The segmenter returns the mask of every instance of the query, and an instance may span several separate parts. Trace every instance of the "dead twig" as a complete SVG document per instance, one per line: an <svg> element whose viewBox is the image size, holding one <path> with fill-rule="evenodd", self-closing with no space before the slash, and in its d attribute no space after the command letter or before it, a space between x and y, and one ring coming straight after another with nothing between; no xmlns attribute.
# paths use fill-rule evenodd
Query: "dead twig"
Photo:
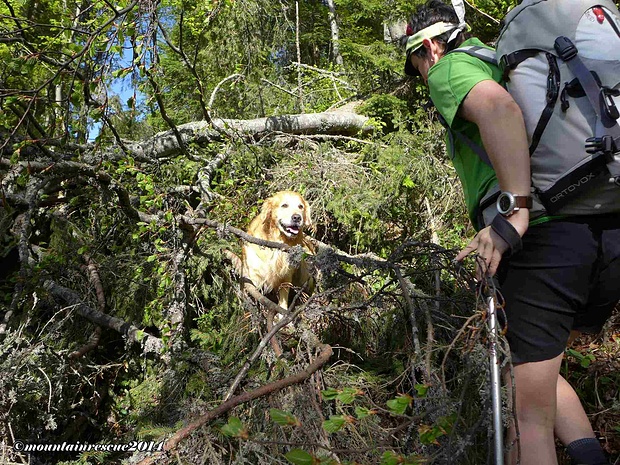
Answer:
<svg viewBox="0 0 620 465"><path fill-rule="evenodd" d="M216 408L203 415L180 430L165 442L163 448L165 453L169 453L174 450L181 441L186 438L194 431L239 405L281 390L287 387L301 382L307 379L324 365L328 361L332 354L332 348L328 345L323 345L320 353L316 360L313 362L304 370L288 377L263 386L253 391L242 394L232 398L226 401ZM164 454L159 453L147 457L140 462L139 465L150 465Z"/></svg>

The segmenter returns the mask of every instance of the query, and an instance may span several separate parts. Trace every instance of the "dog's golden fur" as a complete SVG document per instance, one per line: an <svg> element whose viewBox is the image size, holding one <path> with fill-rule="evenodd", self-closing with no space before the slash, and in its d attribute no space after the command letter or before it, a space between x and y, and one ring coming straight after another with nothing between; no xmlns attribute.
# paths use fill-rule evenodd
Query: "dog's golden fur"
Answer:
<svg viewBox="0 0 620 465"><path fill-rule="evenodd" d="M279 242L292 246L300 245L308 252L313 254L314 250L304 234L304 230L311 226L311 215L309 203L298 193L291 191L280 191L269 198L263 203L260 214L252 220L246 232L252 236L269 241ZM243 276L250 279L255 286L265 295L277 293L278 304L285 309L288 309L289 288L292 286L299 287L306 285L306 290L311 291L313 283L308 271L307 264L303 260L298 267L293 267L289 262L287 253L276 249L245 242L243 248L242 260L243 266Z"/></svg>

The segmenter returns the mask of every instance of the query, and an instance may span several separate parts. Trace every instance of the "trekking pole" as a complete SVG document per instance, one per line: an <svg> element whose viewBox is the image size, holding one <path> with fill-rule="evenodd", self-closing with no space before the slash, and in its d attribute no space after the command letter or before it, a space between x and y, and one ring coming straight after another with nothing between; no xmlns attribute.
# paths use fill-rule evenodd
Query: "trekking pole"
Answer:
<svg viewBox="0 0 620 465"><path fill-rule="evenodd" d="M503 429L502 414L501 385L500 369L498 355L498 322L493 289L494 285L487 286L488 292L486 299L488 307L488 324L490 336L490 345L489 343L490 359L491 395L492 403L494 442L494 449L495 465L504 465Z"/></svg>

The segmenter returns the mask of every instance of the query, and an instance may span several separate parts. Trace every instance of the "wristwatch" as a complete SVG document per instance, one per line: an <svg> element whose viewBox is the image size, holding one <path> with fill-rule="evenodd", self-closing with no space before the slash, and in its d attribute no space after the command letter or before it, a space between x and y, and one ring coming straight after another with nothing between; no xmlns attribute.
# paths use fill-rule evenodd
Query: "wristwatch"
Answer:
<svg viewBox="0 0 620 465"><path fill-rule="evenodd" d="M499 213L506 217L510 216L521 208L525 208L528 209L532 208L532 196L520 196L512 194L511 192L503 191L498 197L496 203L497 209Z"/></svg>

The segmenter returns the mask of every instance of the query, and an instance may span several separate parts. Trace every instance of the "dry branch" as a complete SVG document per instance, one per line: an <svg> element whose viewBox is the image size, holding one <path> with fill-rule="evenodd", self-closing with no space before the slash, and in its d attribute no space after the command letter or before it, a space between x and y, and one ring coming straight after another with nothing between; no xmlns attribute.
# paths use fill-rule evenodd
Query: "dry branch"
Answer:
<svg viewBox="0 0 620 465"><path fill-rule="evenodd" d="M332 348L328 345L323 345L320 353L316 360L313 362L304 370L291 376L263 386L253 391L242 394L232 398L199 418L180 430L167 440L163 448L166 454L176 448L179 443L193 432L211 421L235 407L241 404L267 395L281 390L287 387L301 382L307 379L324 365L332 355ZM149 465L162 456L162 453L147 457L140 462L139 465Z"/></svg>
<svg viewBox="0 0 620 465"><path fill-rule="evenodd" d="M88 263L83 267L88 274L91 284L94 286L97 299L97 305L99 313L105 313L106 309L106 303L105 294L99 273L97 265L91 257L85 256L85 261ZM69 355L69 359L76 359L81 357L98 346L102 332L101 326L97 325L91 336L86 344Z"/></svg>
<svg viewBox="0 0 620 465"><path fill-rule="evenodd" d="M269 342L274 340L275 336L280 329L293 321L305 308L306 304L285 315L274 327L268 328L268 332L262 339L252 355L248 358L243 367L235 379L224 398L224 402L231 398L238 386L249 370L252 364L258 359ZM244 289L262 303L269 303L270 306L275 306L277 312L283 312L283 309L267 299L259 293L255 286L249 283L245 283ZM269 309L270 313L274 311ZM279 356L280 354L275 353Z"/></svg>
<svg viewBox="0 0 620 465"><path fill-rule="evenodd" d="M143 161L151 161L172 156L181 152L179 140L186 146L191 143L205 143L222 140L222 131L228 134L235 134L241 137L253 137L271 132L281 132L295 135L310 134L344 135L353 136L361 133L366 134L372 131L373 127L367 124L369 118L350 112L326 112L318 113L274 116L249 120L213 119L213 126L206 121L199 121L178 125L175 131L170 130L158 133L146 141L123 141L123 145L136 160ZM112 146L103 152L99 152L95 150L85 157L88 162L93 163L101 159L117 159L125 156L118 146Z"/></svg>
<svg viewBox="0 0 620 465"><path fill-rule="evenodd" d="M94 323L114 330L126 336L128 341L133 342L139 342L143 345L145 353L151 352L160 353L163 347L163 343L160 339L153 336L140 330L131 324L120 319L100 312L83 303L78 295L73 291L56 283L51 280L46 280L43 287L55 297L74 307L77 312L83 317Z"/></svg>

